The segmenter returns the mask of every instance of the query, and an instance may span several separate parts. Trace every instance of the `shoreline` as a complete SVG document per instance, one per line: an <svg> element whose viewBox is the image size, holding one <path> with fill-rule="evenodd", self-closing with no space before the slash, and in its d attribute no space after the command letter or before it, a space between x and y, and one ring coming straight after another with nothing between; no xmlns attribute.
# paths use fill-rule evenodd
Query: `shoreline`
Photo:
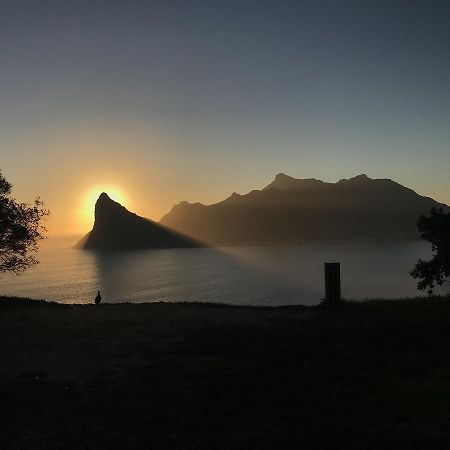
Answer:
<svg viewBox="0 0 450 450"><path fill-rule="evenodd" d="M78 307L98 306L96 307L115 306L164 305L191 305L209 307L236 308L239 309L245 308L254 309L299 309L327 309L321 302L311 305L303 304L259 305L193 301L156 301L134 302L130 301L118 302L103 302L99 305L95 305L94 302L88 303L65 303L51 300L36 298L5 295L0 295L0 309L10 306L29 306L33 305L58 307L61 306ZM423 303L428 304L435 302L446 301L450 301L450 292L443 295L422 296L391 298L377 298L347 299L343 298L341 303L337 309L341 309L347 307L369 304L397 303L402 304L419 304Z"/></svg>

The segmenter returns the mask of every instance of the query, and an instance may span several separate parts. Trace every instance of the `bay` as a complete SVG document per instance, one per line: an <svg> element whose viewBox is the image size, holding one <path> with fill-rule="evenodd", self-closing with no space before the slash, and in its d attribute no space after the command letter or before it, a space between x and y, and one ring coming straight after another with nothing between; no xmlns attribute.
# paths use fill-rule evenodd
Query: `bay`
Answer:
<svg viewBox="0 0 450 450"><path fill-rule="evenodd" d="M103 302L206 302L242 305L267 306L298 304L310 305L317 304L324 295L323 262L341 262L342 294L345 298L360 300L368 298L399 298L419 295L415 282L408 273L419 257L428 258L432 255L428 244L418 241L414 242L313 244L290 246L202 248L186 249L147 250L117 253L101 253L72 249L64 245L44 245L38 256L40 264L19 275L3 275L0 279L0 294L44 299L65 303L92 303L98 289L102 292ZM438 292L443 293L450 290L448 282Z"/></svg>

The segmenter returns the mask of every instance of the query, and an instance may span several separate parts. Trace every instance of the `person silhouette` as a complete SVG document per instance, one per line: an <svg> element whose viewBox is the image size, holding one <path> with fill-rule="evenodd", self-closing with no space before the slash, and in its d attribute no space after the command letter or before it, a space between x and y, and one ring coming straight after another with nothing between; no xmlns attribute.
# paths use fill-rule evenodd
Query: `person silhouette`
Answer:
<svg viewBox="0 0 450 450"><path fill-rule="evenodd" d="M100 291L98 291L98 293L96 297L95 298L95 303L96 305L100 303L102 299L101 296Z"/></svg>

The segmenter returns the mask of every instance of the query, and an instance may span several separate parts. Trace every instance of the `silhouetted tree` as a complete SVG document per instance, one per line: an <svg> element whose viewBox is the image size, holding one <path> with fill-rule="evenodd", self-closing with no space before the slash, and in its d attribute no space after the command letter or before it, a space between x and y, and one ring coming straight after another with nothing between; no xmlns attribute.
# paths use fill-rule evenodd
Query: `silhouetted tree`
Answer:
<svg viewBox="0 0 450 450"><path fill-rule="evenodd" d="M43 204L38 197L32 206L25 203L19 203L14 199L10 197L11 193L12 185L5 179L0 170L0 273L10 272L17 273L21 272L38 262L35 257L29 254L37 250L39 241L45 238L44 234L46 230L42 223L42 219L49 214L48 210L43 208Z"/></svg>
<svg viewBox="0 0 450 450"><path fill-rule="evenodd" d="M428 289L428 293L431 295L436 285L442 285L446 278L450 276L450 213L445 213L442 208L439 209L433 208L429 216L421 216L418 220L417 225L423 239L431 243L433 254L432 260L426 261L419 259L411 273L413 278L419 278L417 285L418 290L423 290Z"/></svg>

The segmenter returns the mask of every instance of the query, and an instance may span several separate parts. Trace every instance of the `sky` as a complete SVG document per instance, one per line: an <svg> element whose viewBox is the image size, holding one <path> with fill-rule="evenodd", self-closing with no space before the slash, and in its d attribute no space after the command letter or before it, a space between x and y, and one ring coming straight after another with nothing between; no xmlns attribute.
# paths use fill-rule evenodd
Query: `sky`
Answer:
<svg viewBox="0 0 450 450"><path fill-rule="evenodd" d="M450 2L428 0L288 1L131 1L1 1L0 25L0 167L4 176L12 183L17 200L31 202L39 194L53 214L48 222L50 235L86 233L92 227L94 199L103 189L136 213L157 220L181 200L215 203L235 192L243 193L267 185L279 171L298 178L316 178L332 182L364 173L373 178L391 178L421 193L450 204L450 51Z"/></svg>

